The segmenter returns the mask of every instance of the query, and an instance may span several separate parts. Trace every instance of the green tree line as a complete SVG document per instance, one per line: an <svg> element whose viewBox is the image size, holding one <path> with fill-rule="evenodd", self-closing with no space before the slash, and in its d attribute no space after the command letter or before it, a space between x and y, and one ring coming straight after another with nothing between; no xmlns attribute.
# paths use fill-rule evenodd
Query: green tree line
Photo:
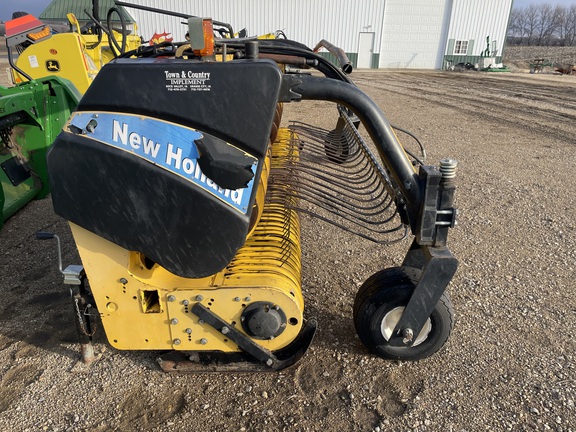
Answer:
<svg viewBox="0 0 576 432"><path fill-rule="evenodd" d="M524 8L516 8L512 10L508 31L508 43L520 45L547 45L570 46L576 45L576 4L569 6L554 5L546 3L536 5L532 4Z"/></svg>

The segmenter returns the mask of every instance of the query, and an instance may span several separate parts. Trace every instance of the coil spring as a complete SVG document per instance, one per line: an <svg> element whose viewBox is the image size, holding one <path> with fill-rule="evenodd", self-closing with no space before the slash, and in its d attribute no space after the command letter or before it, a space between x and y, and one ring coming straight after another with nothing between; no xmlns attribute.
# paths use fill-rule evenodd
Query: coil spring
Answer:
<svg viewBox="0 0 576 432"><path fill-rule="evenodd" d="M457 167L458 163L456 160L450 159L444 159L440 161L440 171L442 175L442 178L447 180L449 179L453 179L456 175Z"/></svg>

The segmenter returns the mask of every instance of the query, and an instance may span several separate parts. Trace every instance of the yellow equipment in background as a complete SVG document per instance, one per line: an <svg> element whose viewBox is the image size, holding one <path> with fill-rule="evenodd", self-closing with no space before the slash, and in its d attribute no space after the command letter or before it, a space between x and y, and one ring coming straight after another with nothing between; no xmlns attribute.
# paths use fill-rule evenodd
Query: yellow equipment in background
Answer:
<svg viewBox="0 0 576 432"><path fill-rule="evenodd" d="M80 32L80 25L76 17L71 13L67 15L70 25L75 29L73 32L52 34L50 26L44 24L31 15L26 15L15 20L22 37L17 41L21 52L15 62L15 66L12 70L12 77L14 84L51 75L66 79L72 82L80 93L84 94L98 72L104 65L120 54L117 46L124 44L127 50L136 50L141 43L140 37L135 35L125 35L113 29L111 30L116 44L111 43L106 32L100 35Z"/></svg>

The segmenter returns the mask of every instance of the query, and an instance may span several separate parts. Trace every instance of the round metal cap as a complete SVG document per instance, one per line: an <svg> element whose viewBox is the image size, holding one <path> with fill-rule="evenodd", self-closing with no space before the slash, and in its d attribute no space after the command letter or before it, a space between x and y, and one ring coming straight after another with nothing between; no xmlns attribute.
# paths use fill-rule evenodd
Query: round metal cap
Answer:
<svg viewBox="0 0 576 432"><path fill-rule="evenodd" d="M275 337L282 333L286 326L286 317L284 313L280 308L269 302L255 302L246 307L242 315L242 325L247 334L258 339L270 339Z"/></svg>

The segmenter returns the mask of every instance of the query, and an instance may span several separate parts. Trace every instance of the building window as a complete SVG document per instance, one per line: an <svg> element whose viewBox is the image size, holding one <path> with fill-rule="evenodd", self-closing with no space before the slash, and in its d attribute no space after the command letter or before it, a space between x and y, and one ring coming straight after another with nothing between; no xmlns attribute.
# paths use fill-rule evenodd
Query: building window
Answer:
<svg viewBox="0 0 576 432"><path fill-rule="evenodd" d="M457 40L456 42L455 40L454 53L456 55L466 55L468 50L468 41L466 40Z"/></svg>

